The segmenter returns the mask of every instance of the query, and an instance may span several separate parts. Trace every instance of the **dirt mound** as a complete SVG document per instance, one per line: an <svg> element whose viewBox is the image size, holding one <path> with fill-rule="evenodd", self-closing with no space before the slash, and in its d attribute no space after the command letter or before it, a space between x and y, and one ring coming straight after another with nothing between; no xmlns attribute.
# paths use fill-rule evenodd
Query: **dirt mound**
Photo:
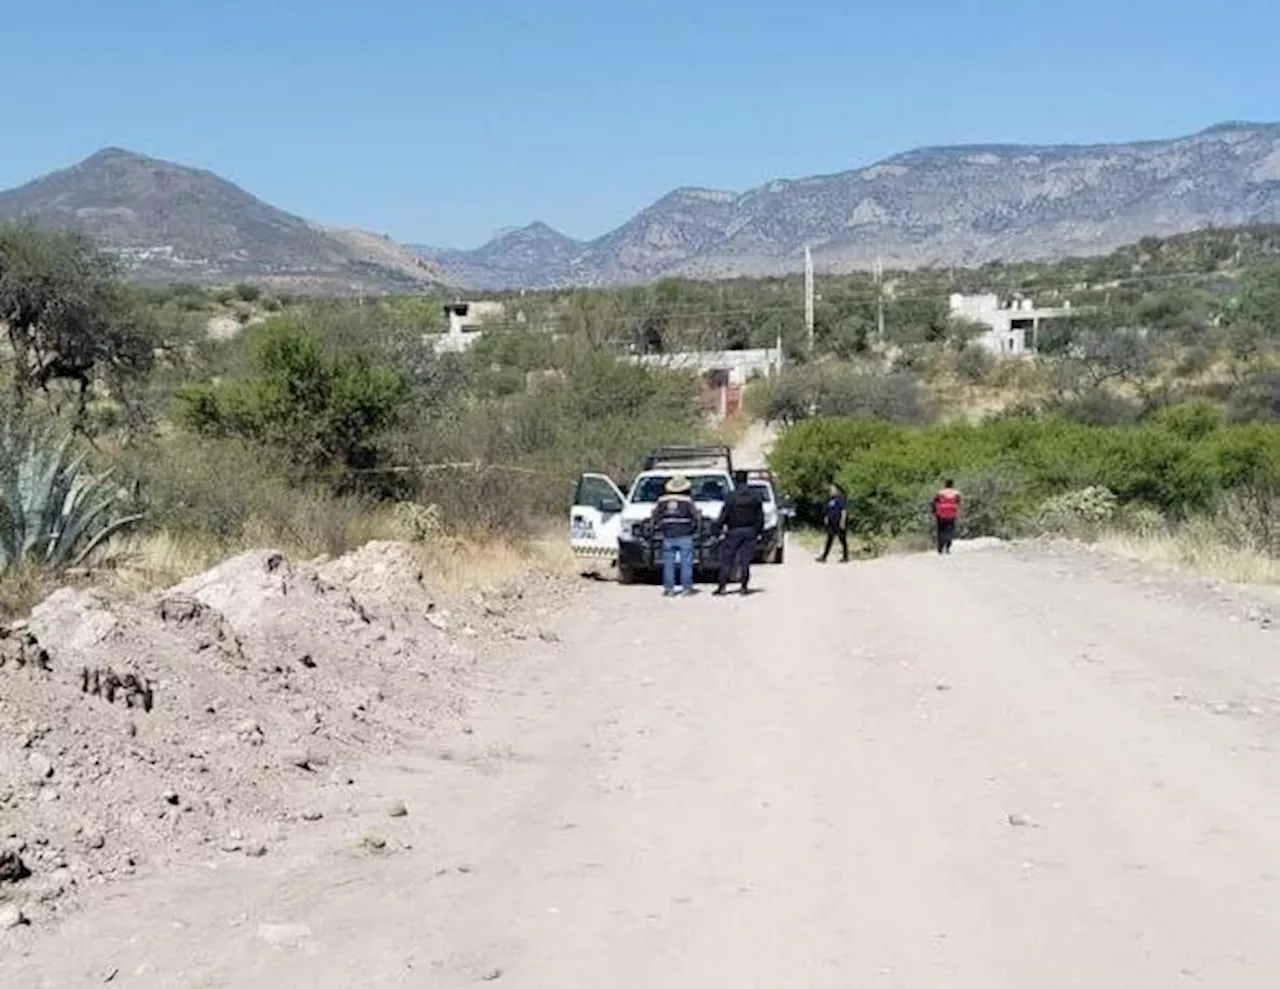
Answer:
<svg viewBox="0 0 1280 989"><path fill-rule="evenodd" d="M0 878L0 901L19 887L27 914L45 907L56 911L78 887L136 871L146 863L181 857L193 847L260 855L273 827L298 816L298 784L344 785L338 767L364 753L390 748L415 729L461 706L462 676L473 661L479 633L459 615L437 610L411 552L399 544L375 543L338 560L301 566L272 551L248 552L178 586L137 601L117 601L95 591L61 589L0 637L0 857L34 874L18 883ZM475 623L496 612L477 598ZM528 637L509 619L497 633ZM519 601L509 588L498 597Z"/></svg>

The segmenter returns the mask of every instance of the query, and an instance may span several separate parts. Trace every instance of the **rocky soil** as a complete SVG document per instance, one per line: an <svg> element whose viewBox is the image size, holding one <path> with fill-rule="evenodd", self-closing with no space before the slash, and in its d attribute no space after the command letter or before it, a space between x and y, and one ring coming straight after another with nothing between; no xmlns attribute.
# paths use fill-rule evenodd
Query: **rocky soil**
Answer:
<svg viewBox="0 0 1280 989"><path fill-rule="evenodd" d="M202 855L266 857L289 832L341 807L350 767L375 754L389 752L435 722L457 716L478 663L489 650L539 635L539 623L566 588L553 574L536 574L460 601L438 602L408 546L375 542L341 559L300 564L272 551L248 552L180 585L139 600L115 600L97 591L63 588L38 606L28 620L0 630L0 928L47 923L75 908L86 889Z"/></svg>

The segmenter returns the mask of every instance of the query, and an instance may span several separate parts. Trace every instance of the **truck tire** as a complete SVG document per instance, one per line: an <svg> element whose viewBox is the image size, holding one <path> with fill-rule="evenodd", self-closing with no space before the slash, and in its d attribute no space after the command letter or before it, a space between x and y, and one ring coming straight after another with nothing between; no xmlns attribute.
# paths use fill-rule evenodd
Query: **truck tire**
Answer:
<svg viewBox="0 0 1280 989"><path fill-rule="evenodd" d="M785 539L782 539L772 554L772 564L777 565L783 564L785 552Z"/></svg>
<svg viewBox="0 0 1280 989"><path fill-rule="evenodd" d="M626 586L636 584L637 575L636 571L631 567L619 564L618 569L618 584Z"/></svg>

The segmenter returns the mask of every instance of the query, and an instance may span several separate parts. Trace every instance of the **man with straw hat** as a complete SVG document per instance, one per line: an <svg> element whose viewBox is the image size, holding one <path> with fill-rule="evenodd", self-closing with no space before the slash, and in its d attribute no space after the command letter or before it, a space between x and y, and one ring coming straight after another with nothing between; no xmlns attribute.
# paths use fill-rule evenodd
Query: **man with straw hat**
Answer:
<svg viewBox="0 0 1280 989"><path fill-rule="evenodd" d="M656 503L653 514L653 524L662 538L662 560L664 596L689 595L693 589L694 539L699 519L698 509L690 496L691 483L685 476L677 475L668 480L664 494ZM681 591L675 588L675 569L678 556L681 573Z"/></svg>

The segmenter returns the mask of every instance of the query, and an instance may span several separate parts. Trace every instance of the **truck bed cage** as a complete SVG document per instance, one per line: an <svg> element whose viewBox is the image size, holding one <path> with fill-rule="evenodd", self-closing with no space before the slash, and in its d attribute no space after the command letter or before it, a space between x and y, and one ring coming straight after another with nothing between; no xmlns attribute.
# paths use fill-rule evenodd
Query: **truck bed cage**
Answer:
<svg viewBox="0 0 1280 989"><path fill-rule="evenodd" d="M643 470L651 470L663 468L686 468L707 467L723 469L733 475L732 456L730 448L725 445L706 445L702 446L670 446L657 448L644 457Z"/></svg>

